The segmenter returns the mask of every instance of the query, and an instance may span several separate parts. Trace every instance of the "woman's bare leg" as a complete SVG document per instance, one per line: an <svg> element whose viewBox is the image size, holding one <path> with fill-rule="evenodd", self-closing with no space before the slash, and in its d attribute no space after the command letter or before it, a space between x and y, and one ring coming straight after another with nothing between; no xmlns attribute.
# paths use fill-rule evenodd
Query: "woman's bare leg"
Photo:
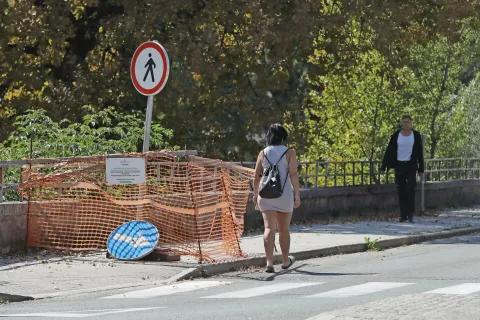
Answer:
<svg viewBox="0 0 480 320"><path fill-rule="evenodd" d="M283 266L287 266L290 262L289 258L290 242L290 225L292 214L292 212L277 212L277 220L279 235L279 240L280 246L282 253Z"/></svg>
<svg viewBox="0 0 480 320"><path fill-rule="evenodd" d="M264 245L267 263L267 266L273 266L273 253L275 241L275 237L277 220L277 212L275 211L269 210L262 213L264 221Z"/></svg>

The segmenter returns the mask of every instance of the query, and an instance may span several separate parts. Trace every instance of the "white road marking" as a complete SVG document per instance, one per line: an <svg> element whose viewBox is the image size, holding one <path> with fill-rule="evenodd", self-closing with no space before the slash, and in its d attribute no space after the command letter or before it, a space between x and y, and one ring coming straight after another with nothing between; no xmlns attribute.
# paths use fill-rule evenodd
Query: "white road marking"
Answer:
<svg viewBox="0 0 480 320"><path fill-rule="evenodd" d="M465 295L479 291L480 291L480 283L465 283L463 284L457 285L438 289L426 292L427 293L437 294L456 295Z"/></svg>
<svg viewBox="0 0 480 320"><path fill-rule="evenodd" d="M337 317L335 315L323 314L323 313L309 318L305 320L331 320Z"/></svg>
<svg viewBox="0 0 480 320"><path fill-rule="evenodd" d="M139 233L139 237L137 238L135 238L117 233L114 235L114 239L119 241L133 243L133 247L135 248L145 246L149 246L151 245L149 241L144 237L142 233Z"/></svg>
<svg viewBox="0 0 480 320"><path fill-rule="evenodd" d="M134 299L143 298L149 298L159 296L169 295L174 294L196 290L206 288L213 287L221 285L230 284L230 282L218 281L190 281L176 284L159 287L148 289L135 291L104 297L101 299L115 299L136 298Z"/></svg>
<svg viewBox="0 0 480 320"><path fill-rule="evenodd" d="M248 289L241 290L219 294L217 295L202 297L205 298L217 298L221 299L226 298L248 298L267 294L286 290L321 284L324 282L318 282L314 283L282 283L271 285L256 287Z"/></svg>
<svg viewBox="0 0 480 320"><path fill-rule="evenodd" d="M368 294L390 289L397 288L405 286L415 284L413 283L407 283L385 282L369 282L364 284L353 286L343 288L320 293L313 295L305 297L308 298L316 298L320 297L331 298L341 298L361 295Z"/></svg>
<svg viewBox="0 0 480 320"><path fill-rule="evenodd" d="M66 312L53 312L37 313L15 314L8 314L4 315L0 314L0 317L35 317L58 318L85 318L105 315L112 314L135 312L151 310L164 308L166 307L154 307L150 308L140 308L118 309L94 310L90 310ZM88 312L94 312L92 313L86 313Z"/></svg>

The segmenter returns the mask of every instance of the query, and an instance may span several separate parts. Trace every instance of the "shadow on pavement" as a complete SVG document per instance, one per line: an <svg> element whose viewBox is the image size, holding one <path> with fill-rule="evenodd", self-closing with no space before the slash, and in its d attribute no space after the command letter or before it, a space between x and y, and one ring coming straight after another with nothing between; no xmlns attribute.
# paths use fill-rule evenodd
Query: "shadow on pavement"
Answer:
<svg viewBox="0 0 480 320"><path fill-rule="evenodd" d="M377 273L337 273L317 272L313 272L309 271L301 270L301 268L306 266L309 264L302 264L287 270L283 270L276 266L276 270L281 270L270 275L261 271L257 273L250 273L252 272L246 273L238 274L233 277L237 278L260 281L274 281L278 277L288 274L292 274L312 276L323 276L327 277L332 276L350 276L373 275ZM263 273L266 275L263 278L261 275Z"/></svg>

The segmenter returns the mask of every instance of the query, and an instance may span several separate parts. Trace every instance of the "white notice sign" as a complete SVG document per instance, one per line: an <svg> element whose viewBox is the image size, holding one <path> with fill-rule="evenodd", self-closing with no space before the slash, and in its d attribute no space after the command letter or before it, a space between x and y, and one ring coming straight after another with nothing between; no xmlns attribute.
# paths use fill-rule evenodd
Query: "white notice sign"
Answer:
<svg viewBox="0 0 480 320"><path fill-rule="evenodd" d="M108 184L142 184L146 183L145 164L145 158L106 158L106 175Z"/></svg>

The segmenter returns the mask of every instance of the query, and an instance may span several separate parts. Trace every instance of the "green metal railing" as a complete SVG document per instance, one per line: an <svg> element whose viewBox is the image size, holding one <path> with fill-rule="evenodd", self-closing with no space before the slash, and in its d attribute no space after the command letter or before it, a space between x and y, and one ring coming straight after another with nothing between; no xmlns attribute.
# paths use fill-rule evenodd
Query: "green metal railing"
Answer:
<svg viewBox="0 0 480 320"><path fill-rule="evenodd" d="M392 169L387 173L380 173L381 161L354 161L332 162L319 161L321 162L299 162L298 166L299 178L301 187L305 189L335 187L361 186L365 185L388 184L394 183L394 173ZM425 182L450 181L454 180L475 179L480 179L480 158L447 158L445 159L427 159L425 162ZM64 161L66 159L34 159L30 160L0 161L0 202L5 201L23 201L18 193L18 185L21 181L21 171L31 165L43 164L48 165ZM245 166L253 169L255 166L255 162L234 162L234 164Z"/></svg>

